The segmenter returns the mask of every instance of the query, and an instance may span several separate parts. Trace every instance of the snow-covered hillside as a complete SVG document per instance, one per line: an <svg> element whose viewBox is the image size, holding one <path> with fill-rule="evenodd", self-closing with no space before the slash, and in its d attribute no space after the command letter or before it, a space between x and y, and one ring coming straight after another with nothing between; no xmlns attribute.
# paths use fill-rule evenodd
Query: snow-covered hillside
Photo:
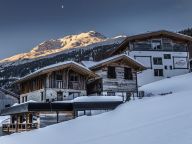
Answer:
<svg viewBox="0 0 192 144"><path fill-rule="evenodd" d="M2 126L2 122L10 118L8 117L10 116L0 116L0 128Z"/></svg>
<svg viewBox="0 0 192 144"><path fill-rule="evenodd" d="M192 91L191 83L192 81L192 73L188 73L188 74L177 76L171 78L167 78L156 82L145 85L139 88L139 90L143 90L148 95L165 95L171 93L177 93L187 91Z"/></svg>
<svg viewBox="0 0 192 144"><path fill-rule="evenodd" d="M102 45L118 43L122 42L125 38L125 36L119 36L112 38L107 38L103 35L97 32L93 31L89 31L89 32L82 33L75 35L69 35L59 39L53 40L54 39L46 41L40 44L34 48L29 52L16 55L9 58L4 59L0 61L0 65L4 66L15 65L31 61L34 59L44 57L63 52L76 48L91 48Z"/></svg>
<svg viewBox="0 0 192 144"><path fill-rule="evenodd" d="M172 94L161 96L161 95L128 102L119 106L116 110L98 115L94 116L85 116L66 122L33 131L14 134L0 138L0 144L27 144L47 144L55 144L53 143L61 144L65 143L76 144L125 144L129 143L134 144L192 144L192 104L191 106L192 99L192 90L190 87L192 76L191 72L190 74L183 75L160 81L141 87L141 89L154 94L172 92Z"/></svg>

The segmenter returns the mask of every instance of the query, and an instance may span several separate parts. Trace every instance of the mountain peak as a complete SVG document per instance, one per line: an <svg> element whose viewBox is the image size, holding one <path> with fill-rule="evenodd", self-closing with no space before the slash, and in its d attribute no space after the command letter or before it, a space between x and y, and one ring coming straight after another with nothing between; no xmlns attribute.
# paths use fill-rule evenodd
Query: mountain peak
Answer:
<svg viewBox="0 0 192 144"><path fill-rule="evenodd" d="M61 53L59 52L64 52L65 50L69 50L75 48L85 48L97 46L102 45L112 44L122 42L122 39L123 41L125 37L124 36L120 36L112 38L108 38L101 34L101 33L94 31L89 31L87 32L83 32L79 34L69 35L59 39L51 39L43 42L38 45L31 50L30 52L19 54L16 55L2 60L0 60L0 65L4 64L2 65L16 64L21 62L22 63L38 58L48 56L52 54Z"/></svg>
<svg viewBox="0 0 192 144"><path fill-rule="evenodd" d="M69 35L59 39L53 40L54 39L46 41L38 45L37 47L33 48L31 52L38 52L54 50L63 49L61 50L72 48L81 47L89 45L94 43L101 42L107 39L105 36L98 32L92 31L88 31L90 32L85 32L75 35Z"/></svg>

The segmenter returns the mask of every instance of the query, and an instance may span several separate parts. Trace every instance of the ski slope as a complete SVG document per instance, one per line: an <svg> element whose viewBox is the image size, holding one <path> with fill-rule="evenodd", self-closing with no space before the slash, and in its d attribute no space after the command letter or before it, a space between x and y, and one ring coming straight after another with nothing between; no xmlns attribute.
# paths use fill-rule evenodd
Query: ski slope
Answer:
<svg viewBox="0 0 192 144"><path fill-rule="evenodd" d="M190 85L192 74L187 74L185 75L179 76L146 85L140 88L148 93L152 93L156 96L128 102L119 106L118 108L113 111L93 116L85 116L66 122L54 125L44 128L28 132L18 133L3 137L0 137L0 144L62 144L66 143L73 144L144 144L192 144L192 89ZM166 93L171 91L173 93L162 96L157 94Z"/></svg>

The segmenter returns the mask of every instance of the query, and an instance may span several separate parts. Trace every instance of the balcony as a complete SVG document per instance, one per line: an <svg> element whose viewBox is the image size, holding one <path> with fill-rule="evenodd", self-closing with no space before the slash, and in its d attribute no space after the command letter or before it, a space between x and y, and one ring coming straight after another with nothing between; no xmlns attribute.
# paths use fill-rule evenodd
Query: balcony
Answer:
<svg viewBox="0 0 192 144"><path fill-rule="evenodd" d="M3 132L10 133L19 132L31 130L39 128L39 124L37 123L30 123L26 124L3 124L2 127Z"/></svg>
<svg viewBox="0 0 192 144"><path fill-rule="evenodd" d="M67 87L67 83L63 81L55 81L54 83L49 86L49 88L65 89L72 89L79 90L84 89L84 85L83 87L84 84L82 84L78 81L69 81L68 85Z"/></svg>
<svg viewBox="0 0 192 144"><path fill-rule="evenodd" d="M82 86L79 82L69 82L68 88L71 89L80 90Z"/></svg>

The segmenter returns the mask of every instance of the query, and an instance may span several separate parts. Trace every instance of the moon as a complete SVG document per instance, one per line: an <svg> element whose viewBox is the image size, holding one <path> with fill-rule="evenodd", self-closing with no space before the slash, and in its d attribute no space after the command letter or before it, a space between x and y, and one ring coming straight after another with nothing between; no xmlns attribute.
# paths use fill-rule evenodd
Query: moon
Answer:
<svg viewBox="0 0 192 144"><path fill-rule="evenodd" d="M61 5L62 10L64 7L64 5Z"/></svg>

